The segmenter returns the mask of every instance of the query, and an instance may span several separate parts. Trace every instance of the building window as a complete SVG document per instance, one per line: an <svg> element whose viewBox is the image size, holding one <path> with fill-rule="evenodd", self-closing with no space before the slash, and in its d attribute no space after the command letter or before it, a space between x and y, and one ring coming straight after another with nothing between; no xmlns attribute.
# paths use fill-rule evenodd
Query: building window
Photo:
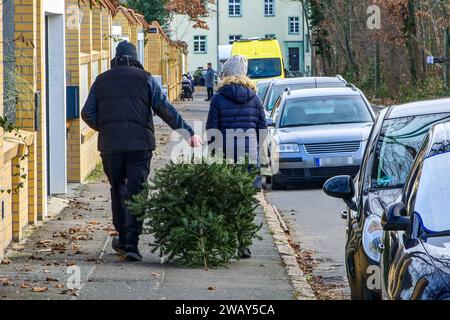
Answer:
<svg viewBox="0 0 450 320"><path fill-rule="evenodd" d="M194 53L207 53L206 36L194 36Z"/></svg>
<svg viewBox="0 0 450 320"><path fill-rule="evenodd" d="M235 41L243 39L242 38L242 36L240 35L230 35L229 38L229 44L233 44Z"/></svg>
<svg viewBox="0 0 450 320"><path fill-rule="evenodd" d="M241 0L229 0L229 16L232 17L237 17L241 16Z"/></svg>
<svg viewBox="0 0 450 320"><path fill-rule="evenodd" d="M298 17L289 17L289 34L299 34L300 32L300 18Z"/></svg>
<svg viewBox="0 0 450 320"><path fill-rule="evenodd" d="M276 39L276 35L274 34L266 34L265 37L267 39Z"/></svg>
<svg viewBox="0 0 450 320"><path fill-rule="evenodd" d="M275 0L264 0L265 2L264 10L265 14L265 16L274 16L275 14Z"/></svg>

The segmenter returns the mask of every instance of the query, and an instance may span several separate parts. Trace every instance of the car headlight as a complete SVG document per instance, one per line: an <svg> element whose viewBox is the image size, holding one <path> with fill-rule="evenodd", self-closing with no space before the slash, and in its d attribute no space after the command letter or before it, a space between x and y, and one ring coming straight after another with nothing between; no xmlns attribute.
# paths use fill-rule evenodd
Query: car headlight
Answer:
<svg viewBox="0 0 450 320"><path fill-rule="evenodd" d="M363 231L362 239L363 243L363 247L368 257L374 261L379 262L381 257L380 250L379 252L379 247L382 242L383 229L381 225L380 218L376 215L372 214L366 218Z"/></svg>
<svg viewBox="0 0 450 320"><path fill-rule="evenodd" d="M287 153L300 152L300 149L298 144L279 144L276 149L277 152L282 153Z"/></svg>

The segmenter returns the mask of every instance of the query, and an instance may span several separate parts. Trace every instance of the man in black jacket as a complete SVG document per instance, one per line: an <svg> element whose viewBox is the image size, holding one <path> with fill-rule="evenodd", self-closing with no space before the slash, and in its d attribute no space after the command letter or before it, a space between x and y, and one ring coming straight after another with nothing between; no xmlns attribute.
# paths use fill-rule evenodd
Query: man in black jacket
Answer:
<svg viewBox="0 0 450 320"><path fill-rule="evenodd" d="M142 257L138 248L139 237L142 231L142 225L128 209L125 202L143 190L143 184L147 181L150 170L152 152L155 148L155 138L153 120L153 111L173 129L182 129L183 134L193 148L202 144L201 138L195 135L191 127L185 122L177 111L168 101L159 84L143 67L137 58L137 51L134 45L124 40L117 46L116 55L111 62L111 70L99 75L92 86L88 97L81 114L83 120L93 129L99 132L98 143L98 149L101 154L104 170L111 186L111 193L113 220L114 225L119 235L112 240L112 247L117 253L122 254L130 261L141 261Z"/></svg>

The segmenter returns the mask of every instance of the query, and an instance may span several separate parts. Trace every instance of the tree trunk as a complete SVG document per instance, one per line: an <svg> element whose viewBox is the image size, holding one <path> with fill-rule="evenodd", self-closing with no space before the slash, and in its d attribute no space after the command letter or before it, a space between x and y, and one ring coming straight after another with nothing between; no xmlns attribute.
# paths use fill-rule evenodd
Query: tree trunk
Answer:
<svg viewBox="0 0 450 320"><path fill-rule="evenodd" d="M444 1L443 2L443 8L446 27L444 31L444 56L447 60L448 59L450 58L450 28L448 27L449 23L449 15L447 10L449 9L449 4L448 0ZM444 65L444 85L447 90L450 88L450 61L446 61Z"/></svg>
<svg viewBox="0 0 450 320"><path fill-rule="evenodd" d="M409 61L409 66L411 77L413 84L417 83L419 79L418 68L418 56L419 52L417 42L416 12L415 0L408 0L407 16L405 22L406 46L407 46Z"/></svg>

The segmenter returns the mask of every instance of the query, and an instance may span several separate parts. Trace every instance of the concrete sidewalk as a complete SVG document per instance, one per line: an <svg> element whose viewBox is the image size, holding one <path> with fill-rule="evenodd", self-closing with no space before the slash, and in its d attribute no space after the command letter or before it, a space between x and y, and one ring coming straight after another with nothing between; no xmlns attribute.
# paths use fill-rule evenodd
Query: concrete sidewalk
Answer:
<svg viewBox="0 0 450 320"><path fill-rule="evenodd" d="M0 265L0 298L5 299L195 299L294 299L295 293L270 234L265 224L260 233L262 241L256 240L252 249L253 255L251 259L232 262L228 267L206 271L199 269L190 269L177 266L171 263L161 264L158 253L152 254L148 245L152 240L152 235L143 235L140 247L145 261L141 263L127 263L114 254L110 245L113 229L111 221L109 187L104 178L100 176L100 181L82 186L77 197L71 199L68 206L61 215L35 229L31 236L21 244L12 246L8 254L9 264ZM183 116L190 120L203 120L208 107L200 94L194 102L182 102L177 105L183 112ZM153 160L152 169L163 166L167 159L167 149L169 145L169 129L163 124L157 128L159 145ZM79 271L82 289L73 291L66 288L75 278ZM257 219L259 223L263 221L263 214L260 208Z"/></svg>

